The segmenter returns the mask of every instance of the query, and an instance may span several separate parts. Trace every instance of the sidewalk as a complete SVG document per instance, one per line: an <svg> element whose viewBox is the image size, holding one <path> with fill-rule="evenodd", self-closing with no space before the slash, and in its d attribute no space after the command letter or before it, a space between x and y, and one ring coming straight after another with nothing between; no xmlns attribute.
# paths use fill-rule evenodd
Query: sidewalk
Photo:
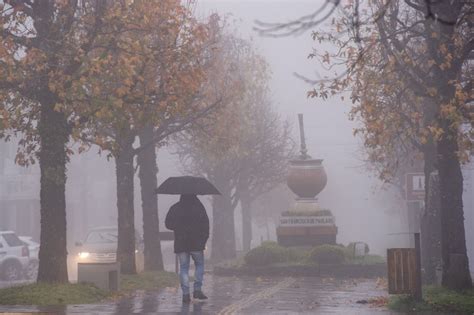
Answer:
<svg viewBox="0 0 474 315"><path fill-rule="evenodd" d="M390 312L379 308L375 309L366 304L358 304L357 301L379 296L386 295L385 291L376 287L375 280L362 280L358 281L317 278L252 278L220 277L206 274L204 292L209 296L209 300L202 302L194 302L186 306L181 304L181 291L176 288L168 288L156 293L137 292L135 296L115 302L93 305L73 305L62 307L55 307L41 308L26 306L14 306L10 307L0 306L0 312L51 312L57 314L95 314L102 315L115 314L119 315L136 314L263 314L390 314Z"/></svg>

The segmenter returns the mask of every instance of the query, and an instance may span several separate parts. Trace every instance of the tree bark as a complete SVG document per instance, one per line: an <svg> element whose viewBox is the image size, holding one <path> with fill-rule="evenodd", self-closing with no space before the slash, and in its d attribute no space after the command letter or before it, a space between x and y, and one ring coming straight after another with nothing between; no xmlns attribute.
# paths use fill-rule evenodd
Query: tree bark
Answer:
<svg viewBox="0 0 474 315"><path fill-rule="evenodd" d="M440 199L439 192L439 179L438 175L434 173L436 169L436 161L437 157L436 146L433 138L429 137L428 141L423 148L423 152L425 183L425 197L424 208L420 219L421 245L421 261L423 273L422 277L424 284L436 284L436 273L437 266L440 265L441 257L440 251L441 237ZM423 126L426 128L434 123L436 112L436 104L428 101L423 107Z"/></svg>
<svg viewBox="0 0 474 315"><path fill-rule="evenodd" d="M243 251L249 251L251 246L252 234L252 213L251 204L252 204L249 198L247 197L242 196L241 200L242 218Z"/></svg>
<svg viewBox="0 0 474 315"><path fill-rule="evenodd" d="M442 106L449 105L459 106L463 104L456 104L455 87L451 82L458 80L461 74L462 65L464 61L456 50L455 36L456 28L455 24L440 23L436 21L427 21L426 39L431 57L439 64L433 68L433 79L432 86L436 87L438 106L438 114L437 121L443 132L437 142L438 164L441 204L441 250L443 262L443 273L442 282L443 286L457 290L472 288L472 281L469 269L465 238L464 220L462 195L463 191L463 177L458 154L459 150L458 139L458 123L454 119L442 113ZM460 17L466 4L461 0L455 1L442 1L439 5L431 7L434 14L452 21L457 21ZM448 53L455 58L447 69L443 69L439 65ZM438 32L437 38L433 38L432 34L433 30ZM441 45L447 48L447 53L440 50Z"/></svg>
<svg viewBox="0 0 474 315"><path fill-rule="evenodd" d="M41 98L41 112L38 127L41 147L38 155L41 175L40 184L40 205L41 223L39 261L37 282L64 283L68 282L67 263L66 207L65 198L66 170L67 156L66 147L70 132L65 115L54 110L55 98L49 93L45 93Z"/></svg>
<svg viewBox="0 0 474 315"><path fill-rule="evenodd" d="M429 184L426 189L426 197L425 208L421 220L421 247L423 278L423 284L437 284L437 276L436 271L438 267L442 265L441 250L441 224L440 203L439 180L438 173L433 172L428 176Z"/></svg>
<svg viewBox="0 0 474 315"><path fill-rule="evenodd" d="M213 228L212 235L212 245L211 258L214 262L218 262L236 258L235 230L234 217L234 211L231 200L231 192L229 188L225 187L225 185L220 185L216 182L217 186L222 194L221 196L213 196L213 220L212 224Z"/></svg>
<svg viewBox="0 0 474 315"><path fill-rule="evenodd" d="M462 197L463 191L463 177L459 160L457 153L459 149L457 142L457 131L451 127L451 121L444 119L440 119L444 132L437 144L438 152L441 205L441 250L443 261L443 270L442 285L451 289L461 290L473 287L470 273L466 247Z"/></svg>
<svg viewBox="0 0 474 315"><path fill-rule="evenodd" d="M141 189L142 208L143 216L144 260L144 267L145 271L160 270L164 270L159 231L159 225L158 208L157 195L155 192L157 185L157 177L158 170L157 166L155 146L151 146L141 151L138 156L139 174ZM150 142L153 137L153 126L146 126L139 136L141 144Z"/></svg>
<svg viewBox="0 0 474 315"><path fill-rule="evenodd" d="M134 136L127 134L119 141L119 146L118 151L115 157L116 164L117 196L118 222L118 235L117 260L121 265L121 272L124 274L136 274L135 249L134 207L134 170L133 161L134 157L133 150L133 146Z"/></svg>

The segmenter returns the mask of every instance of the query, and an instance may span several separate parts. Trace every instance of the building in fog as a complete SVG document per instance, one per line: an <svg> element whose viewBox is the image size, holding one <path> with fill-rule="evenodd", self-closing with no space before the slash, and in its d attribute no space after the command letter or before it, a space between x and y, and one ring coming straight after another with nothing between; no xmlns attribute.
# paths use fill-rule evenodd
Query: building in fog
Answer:
<svg viewBox="0 0 474 315"><path fill-rule="evenodd" d="M66 188L66 203L68 230L68 240L69 244L84 237L89 228L99 225L116 225L115 204L115 188L114 165L103 157L98 156L96 152L89 152L79 155L72 156L67 172L68 180ZM17 141L8 142L0 141L0 230L13 230L19 235L28 235L39 241L40 229L40 172L38 163L25 167L15 164L15 159L17 147Z"/></svg>
<svg viewBox="0 0 474 315"><path fill-rule="evenodd" d="M108 161L105 156L99 156L95 148L87 152L74 155L68 165L66 192L67 222L68 224L68 241L69 245L81 240L86 236L88 230L92 227L117 225L115 167L113 160Z"/></svg>
<svg viewBox="0 0 474 315"><path fill-rule="evenodd" d="M28 167L21 167L15 164L15 159L17 147L17 143L13 141L9 142L0 141L0 229L7 230L13 230L19 235L27 235L39 239L40 230L39 225L40 210L39 193L39 169L38 165L32 165Z"/></svg>

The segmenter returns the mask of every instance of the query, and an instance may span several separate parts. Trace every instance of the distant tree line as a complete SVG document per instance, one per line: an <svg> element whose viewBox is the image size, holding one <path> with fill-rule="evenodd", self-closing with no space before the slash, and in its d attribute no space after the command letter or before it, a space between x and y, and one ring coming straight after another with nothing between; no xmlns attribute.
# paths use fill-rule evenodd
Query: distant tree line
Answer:
<svg viewBox="0 0 474 315"><path fill-rule="evenodd" d="M20 138L16 162L25 166L39 161L40 171L40 201L41 225L38 282L67 282L66 211L65 189L68 163L73 154L82 152L91 146L96 146L114 160L116 167L118 226L117 258L124 274L136 273L135 258L134 179L137 162L141 189L146 270L163 270L163 264L159 236L158 204L154 190L157 185L157 162L156 149L168 143L174 134L178 148L190 146L189 140L215 151L202 152L216 155L208 158L218 167L225 167L223 172L209 172L204 168L192 167L193 171L216 181L225 195L216 199L215 216L225 213L239 200L252 200L257 193L265 191L281 180L282 163L291 149L288 125L277 116L272 108L266 85L268 74L264 60L253 50L251 44L226 31L225 23L215 13L202 22L193 16L192 2L185 5L178 0L142 1L48 0L6 1L0 3L0 136L8 141L12 136ZM241 174L226 177L232 166ZM242 195L242 199L235 196L237 184ZM224 234L224 238L234 238L233 234ZM226 250L219 246L214 254ZM197 161L199 155L192 154L193 161ZM79 147L75 152L70 147Z"/></svg>
<svg viewBox="0 0 474 315"><path fill-rule="evenodd" d="M443 269L442 284L450 288L460 290L472 287L465 238L463 202L463 180L461 165L472 157L474 133L473 53L474 41L472 36L473 4L469 1L439 1L419 0L355 1L325 1L317 10L299 19L286 23L256 23L261 34L269 36L288 36L312 30L312 37L318 44L329 43L333 49L326 50L316 47L310 56L328 69L328 74L315 79L299 76L314 87L307 95L324 99L349 92L353 107L349 117L362 123L355 131L363 140L369 162L384 181L397 180L405 167L417 159L424 163L426 197L424 215L431 218L439 206L439 223L422 224L422 241L426 235L424 246L429 249L431 242L439 242ZM433 275L435 266L427 263L424 267L427 273ZM433 181L438 187L429 187L435 171L439 179ZM326 22L330 29L319 27L322 22ZM426 250L427 255L435 254L430 250ZM429 195L440 200L429 200ZM436 197L430 191L438 191Z"/></svg>

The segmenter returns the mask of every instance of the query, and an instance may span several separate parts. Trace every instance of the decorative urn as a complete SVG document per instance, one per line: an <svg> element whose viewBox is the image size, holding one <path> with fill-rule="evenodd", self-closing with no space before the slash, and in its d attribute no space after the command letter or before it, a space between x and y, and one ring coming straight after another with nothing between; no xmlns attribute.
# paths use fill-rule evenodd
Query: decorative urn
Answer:
<svg viewBox="0 0 474 315"><path fill-rule="evenodd" d="M287 184L290 189L294 193L300 198L315 198L325 187L327 183L327 176L324 168L322 164L323 159L294 159L296 160L291 160L287 177Z"/></svg>
<svg viewBox="0 0 474 315"><path fill-rule="evenodd" d="M299 119L301 143L300 155L295 159L289 161L289 167L287 175L287 184L290 189L296 196L294 205L280 216L280 223L276 231L278 243L283 246L315 246L323 244L336 244L336 238L338 230L335 224L335 218L330 210L320 208L316 197L325 187L327 183L327 175L322 164L323 159L312 159L307 152L304 133L303 118L302 114L299 114Z"/></svg>

